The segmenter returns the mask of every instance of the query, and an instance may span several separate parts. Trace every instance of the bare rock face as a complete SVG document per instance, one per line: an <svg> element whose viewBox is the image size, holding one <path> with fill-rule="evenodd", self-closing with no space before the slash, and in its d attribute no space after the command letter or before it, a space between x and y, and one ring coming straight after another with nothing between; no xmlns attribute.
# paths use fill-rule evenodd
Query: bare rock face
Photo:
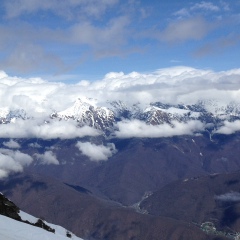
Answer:
<svg viewBox="0 0 240 240"><path fill-rule="evenodd" d="M18 214L20 209L11 201L2 194L0 192L0 214L14 219L20 221L21 219L21 218Z"/></svg>
<svg viewBox="0 0 240 240"><path fill-rule="evenodd" d="M29 224L34 226L39 227L46 230L47 231L55 233L55 229L52 228L47 225L43 220L39 219L35 222L37 223L32 223L28 221L22 220L19 214L20 210L20 208L7 198L1 193L0 194L0 214L18 221L25 222L23 223Z"/></svg>

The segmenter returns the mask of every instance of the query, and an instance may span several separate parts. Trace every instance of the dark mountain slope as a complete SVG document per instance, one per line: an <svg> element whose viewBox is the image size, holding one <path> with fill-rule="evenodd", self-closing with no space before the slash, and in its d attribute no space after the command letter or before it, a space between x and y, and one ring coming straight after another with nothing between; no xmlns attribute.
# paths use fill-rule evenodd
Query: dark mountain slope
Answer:
<svg viewBox="0 0 240 240"><path fill-rule="evenodd" d="M182 181L177 181L169 184L153 194L141 203L140 208L146 210L152 215L169 217L190 222L195 222L199 224L209 221L214 223L219 229L231 229L239 232L240 228L240 172L235 173L221 174L215 174L204 177L197 177L190 179L186 179Z"/></svg>
<svg viewBox="0 0 240 240"><path fill-rule="evenodd" d="M29 170L36 173L50 176L73 185L79 185L84 186L109 198L122 203L125 205L130 205L138 202L147 191L155 191L167 184L173 181L190 177L206 175L213 173L225 173L234 171L240 168L240 148L239 144L240 136L239 134L229 136L225 135L215 135L210 139L208 134L200 136L184 136L169 138L147 139L110 139L119 151L106 161L94 162L89 160L86 156L82 155L75 146L76 142L72 141L60 141L56 142L52 145L59 161L63 164L46 166L42 165L32 165Z"/></svg>
<svg viewBox="0 0 240 240"><path fill-rule="evenodd" d="M192 224L163 217L158 217L137 213L134 209L123 207L116 203L99 199L92 196L90 192L81 188L79 192L73 188L54 180L34 175L20 175L1 183L1 191L5 192L12 199L24 210L30 213L43 218L56 224L61 224L85 239L108 239L115 240L125 239L160 240L175 240L182 239L201 240L214 239L203 232L197 227Z"/></svg>

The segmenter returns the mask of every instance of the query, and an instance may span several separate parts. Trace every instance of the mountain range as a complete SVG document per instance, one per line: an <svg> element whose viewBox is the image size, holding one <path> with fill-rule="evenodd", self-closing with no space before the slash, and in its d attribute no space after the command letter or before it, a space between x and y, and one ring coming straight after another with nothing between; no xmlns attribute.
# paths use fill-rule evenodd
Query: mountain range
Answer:
<svg viewBox="0 0 240 240"><path fill-rule="evenodd" d="M174 126L174 122L187 122L193 120L197 120L208 124L207 128L217 128L222 125L224 121L234 121L240 119L240 103L232 102L225 104L213 99L205 100L200 100L194 104L176 104L176 105L157 102L151 103L148 105L144 105L137 103L131 105L122 101L117 101L107 102L101 106L96 105L97 100L85 98L84 99L78 98L70 107L59 112L54 111L48 115L44 114L46 123L51 119L66 120L73 120L77 121L79 126L88 126L104 131L111 130L116 123L123 120L139 120L152 125L160 125L165 123ZM4 124L9 123L18 119L32 119L31 113L27 112L23 109L14 109L12 110L5 108L0 110L0 123Z"/></svg>
<svg viewBox="0 0 240 240"><path fill-rule="evenodd" d="M92 99L78 99L68 108L43 114L38 118L23 109L5 110L0 111L1 128L5 135L0 138L0 153L1 158L12 163L11 168L3 161L2 168L5 174L0 183L0 190L24 211L64 227L84 239L114 239L118 240L125 239L155 239L172 240L189 239L193 240L208 239L236 239L239 228L239 198L240 136L240 105L236 103L223 104L214 100L199 101L194 104L169 104L158 102L147 105L137 104L128 104L121 101L112 101L99 105ZM78 131L85 128L87 134L79 135ZM13 131L7 126L16 126Z"/></svg>

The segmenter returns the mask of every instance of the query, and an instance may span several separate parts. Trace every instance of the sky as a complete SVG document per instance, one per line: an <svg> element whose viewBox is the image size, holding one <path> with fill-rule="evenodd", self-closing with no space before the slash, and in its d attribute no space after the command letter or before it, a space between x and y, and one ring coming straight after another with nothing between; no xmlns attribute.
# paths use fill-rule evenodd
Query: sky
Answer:
<svg viewBox="0 0 240 240"><path fill-rule="evenodd" d="M61 121L48 118L53 113L60 113L72 109L79 100L84 102L83 109L89 103L95 107L109 107L109 102L121 100L130 109L137 104L144 111L150 107L150 103L157 102L176 104L194 104L203 101L211 105L214 114L215 108L224 109L230 104L239 114L240 104L240 69L239 65L240 35L240 0L189 1L185 0L171 0L167 1L155 0L5 0L0 0L0 119L15 114L28 118L24 120L18 118L8 124L0 124L0 138L7 139L0 145L0 178L7 177L10 173L19 172L32 163L60 165L60 161L53 148L31 155L21 152L21 139L26 138L57 139L82 139L86 136L96 137L102 134L99 130L86 126L80 127L75 120ZM115 124L113 135L117 138L155 138L176 136L186 134L191 135L204 131L207 125L197 120L185 122L173 122L173 126L166 124L152 126L136 119L123 119ZM113 143L97 145L81 140L75 143L79 151L93 161L106 161L118 152ZM240 131L240 120L230 121L225 120L215 133L230 134ZM35 141L28 145L36 150L42 148Z"/></svg>
<svg viewBox="0 0 240 240"><path fill-rule="evenodd" d="M177 66L187 66L200 69L208 69L219 71L234 69L239 67L240 31L240 0L193 1L181 0L171 0L167 1L153 0L64 0L1 0L0 5L0 69L12 76L27 77L41 77L50 81L59 81L67 83L75 83L84 79L92 81L102 79L104 75L110 72L122 72L126 74L134 71L144 73L152 72L162 68Z"/></svg>

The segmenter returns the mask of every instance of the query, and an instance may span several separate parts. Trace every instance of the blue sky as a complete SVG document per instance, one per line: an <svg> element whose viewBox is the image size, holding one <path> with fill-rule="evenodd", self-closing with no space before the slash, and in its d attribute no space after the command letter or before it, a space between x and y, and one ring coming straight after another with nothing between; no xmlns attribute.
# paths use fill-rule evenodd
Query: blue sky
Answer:
<svg viewBox="0 0 240 240"><path fill-rule="evenodd" d="M179 0L162 1L158 0L101 0L1 0L0 5L0 69L11 75L24 76L39 76L49 80L71 82L78 81L82 79L94 80L101 79L107 72L150 72L160 68L176 66L189 66L202 69L211 69L218 71L239 68L240 42L240 0L193 1Z"/></svg>

